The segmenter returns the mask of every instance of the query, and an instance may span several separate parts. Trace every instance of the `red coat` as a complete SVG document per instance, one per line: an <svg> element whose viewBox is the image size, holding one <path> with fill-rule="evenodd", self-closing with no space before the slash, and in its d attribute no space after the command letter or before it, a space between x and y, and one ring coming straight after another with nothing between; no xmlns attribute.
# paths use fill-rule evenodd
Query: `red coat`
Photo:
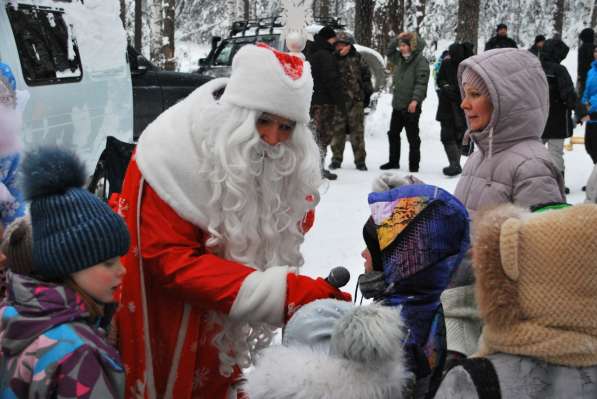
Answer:
<svg viewBox="0 0 597 399"><path fill-rule="evenodd" d="M241 371L237 369L228 379L219 374L218 350L211 343L218 329L208 324L206 318L208 311L214 310L228 314L246 277L255 272L252 268L217 256L206 251L205 244L206 236L202 230L182 218L146 183L133 157L127 171L121 195L116 199L117 210L126 220L131 236L131 248L121 261L127 270L122 291L122 305L117 317L119 325L119 345L126 371L126 398L140 397L136 392L143 392L144 397L171 398L225 398L229 388L238 378ZM283 318L287 320L296 308L315 299L330 297L349 299L350 296L331 287L321 279L314 279L289 273L286 278L287 287ZM152 359L156 395L149 394L150 374L146 371L149 355ZM178 365L174 384L166 394L169 375L177 363ZM138 214L140 218L141 246L142 259L139 259ZM144 317L143 290L147 299L147 317ZM304 222L309 228L313 221L313 214ZM151 345L146 347L146 336L150 337ZM184 343L177 348L178 340ZM143 272L145 284L141 284ZM185 303L187 312L185 321Z"/></svg>

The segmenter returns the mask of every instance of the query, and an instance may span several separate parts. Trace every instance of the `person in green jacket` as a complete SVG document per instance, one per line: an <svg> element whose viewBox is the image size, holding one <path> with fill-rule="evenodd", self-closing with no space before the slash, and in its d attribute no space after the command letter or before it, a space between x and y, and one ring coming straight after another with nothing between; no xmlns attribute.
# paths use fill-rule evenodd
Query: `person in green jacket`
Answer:
<svg viewBox="0 0 597 399"><path fill-rule="evenodd" d="M420 159L419 121L422 103L426 96L430 72L429 65L422 53L426 43L417 33L403 32L398 37L391 40L387 51L388 61L395 65L394 72L394 89L392 105L393 109L390 126L388 133L389 143L389 162L379 166L382 170L399 168L400 156L401 131L405 128L409 145L409 172L418 172Z"/></svg>

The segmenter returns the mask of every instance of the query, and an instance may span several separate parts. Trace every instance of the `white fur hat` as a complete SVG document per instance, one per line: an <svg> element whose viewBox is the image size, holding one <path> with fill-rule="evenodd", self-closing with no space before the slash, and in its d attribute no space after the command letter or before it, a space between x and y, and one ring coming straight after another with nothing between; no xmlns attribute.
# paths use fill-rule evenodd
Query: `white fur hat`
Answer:
<svg viewBox="0 0 597 399"><path fill-rule="evenodd" d="M222 101L242 107L269 113L287 118L299 123L307 123L310 119L309 112L313 90L313 80L311 75L310 64L298 56L278 51L264 45L244 45L233 58L231 76L222 97Z"/></svg>

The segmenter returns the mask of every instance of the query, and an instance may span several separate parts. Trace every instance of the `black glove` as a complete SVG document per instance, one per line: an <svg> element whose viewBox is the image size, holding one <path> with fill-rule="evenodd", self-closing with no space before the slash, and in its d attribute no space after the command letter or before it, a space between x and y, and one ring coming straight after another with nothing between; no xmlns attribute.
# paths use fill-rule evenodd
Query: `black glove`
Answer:
<svg viewBox="0 0 597 399"><path fill-rule="evenodd" d="M468 143L463 143L461 147L461 154L464 156L470 156L474 151L474 143L471 139Z"/></svg>
<svg viewBox="0 0 597 399"><path fill-rule="evenodd" d="M369 106L371 102L371 94L367 95L365 95L364 98L364 106L365 108L369 107Z"/></svg>

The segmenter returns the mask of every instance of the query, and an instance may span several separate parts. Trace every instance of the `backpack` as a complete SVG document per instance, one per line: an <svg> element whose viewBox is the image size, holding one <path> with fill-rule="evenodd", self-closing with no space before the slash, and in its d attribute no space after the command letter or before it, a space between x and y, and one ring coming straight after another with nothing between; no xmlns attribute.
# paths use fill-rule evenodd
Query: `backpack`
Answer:
<svg viewBox="0 0 597 399"><path fill-rule="evenodd" d="M462 366L469 375L476 389L477 393L479 399L500 399L502 398L497 374L493 365L489 359L481 357L479 358L468 358L458 362L456 362L446 371L446 375L453 367Z"/></svg>

